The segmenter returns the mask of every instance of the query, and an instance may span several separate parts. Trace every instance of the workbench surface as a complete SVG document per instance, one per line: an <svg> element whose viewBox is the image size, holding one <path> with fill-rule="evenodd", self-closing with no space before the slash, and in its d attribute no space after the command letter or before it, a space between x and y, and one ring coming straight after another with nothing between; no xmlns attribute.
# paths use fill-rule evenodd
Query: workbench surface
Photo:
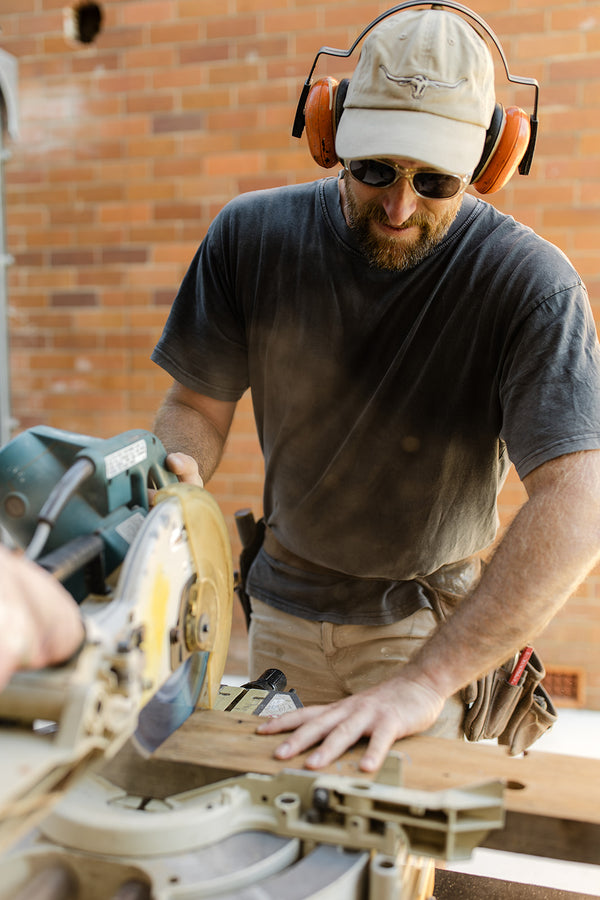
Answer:
<svg viewBox="0 0 600 900"><path fill-rule="evenodd" d="M501 779L505 785L505 806L507 811L578 821L600 825L600 804L598 798L600 779L600 760L564 756L531 750L521 757L511 758L504 747L488 744L472 744L429 737L416 736L399 741L392 748L401 755L403 763L403 783L405 787L436 791L452 787L464 787L492 779ZM193 714L152 756L157 760L198 765L242 772L275 773L286 768L302 768L307 753L285 762L273 758L273 751L284 739L282 735L257 735L257 717L203 710ZM369 779L370 775L360 772L358 763L365 747L358 746L346 753L341 760L322 771Z"/></svg>

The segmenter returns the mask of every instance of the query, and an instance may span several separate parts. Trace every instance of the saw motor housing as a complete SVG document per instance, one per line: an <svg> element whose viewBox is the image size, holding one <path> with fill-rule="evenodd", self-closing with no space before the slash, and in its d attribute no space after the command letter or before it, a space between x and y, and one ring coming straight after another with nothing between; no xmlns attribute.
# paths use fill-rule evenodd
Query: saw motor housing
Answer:
<svg viewBox="0 0 600 900"><path fill-rule="evenodd" d="M166 452L160 440L147 430L130 430L107 440L42 426L38 426L21 433L0 450L0 522L16 545L24 549L29 548L40 525L45 526L46 539L33 555L41 565L54 573L80 604L89 593L104 593L104 577L110 575L122 562L148 511L148 487L160 488L178 480L165 467Z"/></svg>

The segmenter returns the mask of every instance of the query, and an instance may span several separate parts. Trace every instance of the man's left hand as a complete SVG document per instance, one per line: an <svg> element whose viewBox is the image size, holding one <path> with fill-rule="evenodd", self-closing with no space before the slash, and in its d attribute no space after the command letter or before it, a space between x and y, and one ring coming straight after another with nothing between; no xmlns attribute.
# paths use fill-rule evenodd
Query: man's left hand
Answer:
<svg viewBox="0 0 600 900"><path fill-rule="evenodd" d="M292 732L274 752L278 759L289 759L321 742L319 747L306 758L305 765L313 770L325 767L337 759L363 737L370 737L367 749L360 762L360 769L371 773L381 766L388 752L396 740L428 729L437 719L444 704L444 698L439 696L431 686L403 676L399 676L391 680L331 704L304 708L265 720L256 730L261 734Z"/></svg>

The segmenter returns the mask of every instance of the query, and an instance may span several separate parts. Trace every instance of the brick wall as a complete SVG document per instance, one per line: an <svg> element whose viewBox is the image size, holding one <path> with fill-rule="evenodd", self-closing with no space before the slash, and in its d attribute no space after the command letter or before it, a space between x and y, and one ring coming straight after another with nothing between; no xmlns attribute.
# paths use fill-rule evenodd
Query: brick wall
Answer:
<svg viewBox="0 0 600 900"><path fill-rule="evenodd" d="M11 404L20 429L40 422L105 437L133 427L149 427L168 380L148 359L178 284L213 215L233 195L256 188L315 179L320 172L290 131L298 93L319 46L347 47L367 22L388 7L379 3L325 0L105 0L103 31L93 45L70 44L63 35L63 0L3 0L0 12L0 47L19 59L20 134L5 165L8 248L15 261L9 273ZM541 86L541 132L531 178L518 177L492 201L565 249L586 280L596 315L600 315L599 203L600 199L600 133L598 122L600 59L600 11L592 3L531 0L484 0L475 7L501 38L512 73L537 77ZM537 643L547 663L584 668L587 706L600 709L600 586L594 573ZM225 457L211 487L229 520L235 508L250 505L259 513L262 470L248 397L238 409ZM513 478L502 493L502 516L506 524L523 500L523 490ZM501 99L530 109L532 94L528 89L509 90L499 76ZM325 58L317 73L351 74L348 62ZM243 666L243 633L237 626L233 661Z"/></svg>

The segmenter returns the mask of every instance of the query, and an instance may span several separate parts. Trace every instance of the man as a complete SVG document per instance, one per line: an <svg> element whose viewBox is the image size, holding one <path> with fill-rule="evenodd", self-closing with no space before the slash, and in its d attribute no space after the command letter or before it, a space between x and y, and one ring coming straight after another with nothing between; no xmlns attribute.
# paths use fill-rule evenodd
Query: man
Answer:
<svg viewBox="0 0 600 900"><path fill-rule="evenodd" d="M600 546L600 357L593 321L582 281L562 253L525 228L464 192L480 159L495 101L492 60L483 39L460 16L443 10L409 10L389 18L368 34L348 92L336 137L336 154L343 163L340 178L240 196L217 216L185 277L153 358L176 379L157 416L155 430L170 452L170 465L182 480L208 481L219 460L238 398L250 386L265 464L265 542L249 574L251 600L250 659L252 677L267 665L281 666L307 707L259 726L262 732L292 731L276 753L285 760L322 741L306 760L309 767L325 766L365 735L371 737L360 767L374 771L395 739L425 730L448 737L461 736L464 708L458 691L467 683L500 665L541 631L593 566ZM494 541L497 524L496 499L511 460L529 496L480 579L477 556ZM465 597L448 620L439 625L431 607L438 588Z"/></svg>
<svg viewBox="0 0 600 900"><path fill-rule="evenodd" d="M0 690L5 686L13 672L19 669L34 669L62 662L76 652L84 638L84 629L78 606L68 592L51 575L34 563L0 545Z"/></svg>

